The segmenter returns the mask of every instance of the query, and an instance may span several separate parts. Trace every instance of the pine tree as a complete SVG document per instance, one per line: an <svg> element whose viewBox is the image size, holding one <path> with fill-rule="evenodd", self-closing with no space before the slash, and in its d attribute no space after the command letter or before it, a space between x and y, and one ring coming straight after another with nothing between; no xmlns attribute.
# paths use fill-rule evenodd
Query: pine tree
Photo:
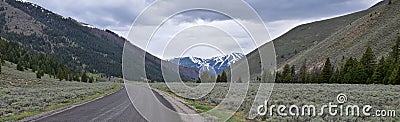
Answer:
<svg viewBox="0 0 400 122"><path fill-rule="evenodd" d="M1 71L3 64L3 59L2 61L3 57L3 56L1 52L0 53L0 73L3 71Z"/></svg>
<svg viewBox="0 0 400 122"><path fill-rule="evenodd" d="M31 66L32 72L36 72L37 68L36 64L31 64Z"/></svg>
<svg viewBox="0 0 400 122"><path fill-rule="evenodd" d="M300 68L300 83L307 83L308 82L307 79L307 73L306 60L305 60Z"/></svg>
<svg viewBox="0 0 400 122"><path fill-rule="evenodd" d="M371 78L372 74L373 75L375 68L376 62L376 58L374 52L373 52L371 47L369 46L368 46L365 52L362 57L360 63L365 67L366 75L367 73L367 78Z"/></svg>
<svg viewBox="0 0 400 122"><path fill-rule="evenodd" d="M332 68L332 66L329 58L327 58L323 68L322 71L322 72L320 76L319 81L321 83L329 83L329 81L333 73Z"/></svg>
<svg viewBox="0 0 400 122"><path fill-rule="evenodd" d="M0 74L2 71L2 65L3 65L1 61L0 62Z"/></svg>
<svg viewBox="0 0 400 122"><path fill-rule="evenodd" d="M399 43L399 39L393 47L392 46L392 50L389 54L389 55L385 61L384 66L385 72L384 76L383 81L385 84L390 84L389 81L390 76L391 78L392 72L395 68L397 63L399 62L395 60L399 59L398 58L399 54L399 47L398 49Z"/></svg>
<svg viewBox="0 0 400 122"><path fill-rule="evenodd" d="M43 70L39 69L36 73L36 77L40 79L41 79L42 76L44 76L44 74Z"/></svg>
<svg viewBox="0 0 400 122"><path fill-rule="evenodd" d="M59 80L62 81L63 77L63 70L59 67L57 71L57 75L56 75Z"/></svg>
<svg viewBox="0 0 400 122"><path fill-rule="evenodd" d="M221 79L221 75L217 75L217 82L216 80L217 83L223 81Z"/></svg>
<svg viewBox="0 0 400 122"><path fill-rule="evenodd" d="M330 83L339 83L339 81L338 81L340 76L340 72L339 69L336 68L336 70L334 70L332 76L329 80Z"/></svg>
<svg viewBox="0 0 400 122"><path fill-rule="evenodd" d="M201 83L201 78L199 77L196 81L196 83Z"/></svg>
<svg viewBox="0 0 400 122"><path fill-rule="evenodd" d="M291 83L293 78L291 74L292 73L290 73L286 75L283 80L283 83Z"/></svg>
<svg viewBox="0 0 400 122"><path fill-rule="evenodd" d="M290 73L290 65L288 64L286 64L283 69L282 74L282 75L286 75L285 76Z"/></svg>
<svg viewBox="0 0 400 122"><path fill-rule="evenodd" d="M358 59L353 59L351 56L346 62L344 67L343 67L341 72L343 77L342 82L343 83L348 84L346 83L353 84L360 84L360 83L364 84L366 83L366 79L367 75L364 67L361 63L356 60Z"/></svg>
<svg viewBox="0 0 400 122"><path fill-rule="evenodd" d="M382 58L380 59L378 64L375 69L373 76L372 74L371 82L375 84L387 84L383 82L383 80L385 76L386 72L385 69L386 71L385 64L385 59L384 57L380 57Z"/></svg>
<svg viewBox="0 0 400 122"><path fill-rule="evenodd" d="M400 50L400 38L399 36L395 44L392 48L392 50L390 54L390 57L392 57L394 61L395 62L397 62L395 63L399 62Z"/></svg>
<svg viewBox="0 0 400 122"><path fill-rule="evenodd" d="M290 71L291 75L293 76L295 73L295 65L292 65Z"/></svg>
<svg viewBox="0 0 400 122"><path fill-rule="evenodd" d="M292 73L292 70L288 64L287 63L284 67L284 68L282 72L282 76L283 78L282 83L290 83L292 81L293 77L291 71Z"/></svg>
<svg viewBox="0 0 400 122"><path fill-rule="evenodd" d="M23 65L21 59L20 59L17 64L17 70L22 71L24 71L24 67L21 65Z"/></svg>
<svg viewBox="0 0 400 122"><path fill-rule="evenodd" d="M73 76L73 80L76 81L80 81L79 77L80 77L78 73L74 73Z"/></svg>
<svg viewBox="0 0 400 122"><path fill-rule="evenodd" d="M295 83L297 80L296 76L295 72L296 74L295 69L296 69L294 64L293 66L292 64L290 73L292 78L290 81L291 83Z"/></svg>
<svg viewBox="0 0 400 122"><path fill-rule="evenodd" d="M367 78L367 74L364 66L359 62L357 62L355 66L352 70L353 70L352 74L353 80L355 84L366 84L367 80L366 82Z"/></svg>
<svg viewBox="0 0 400 122"><path fill-rule="evenodd" d="M228 80L227 75L225 71L223 71L221 75L221 82L228 82Z"/></svg>
<svg viewBox="0 0 400 122"><path fill-rule="evenodd" d="M93 77L89 77L88 80L89 83L93 83L94 82L94 78Z"/></svg>
<svg viewBox="0 0 400 122"><path fill-rule="evenodd" d="M400 71L399 73L400 69L399 71L399 66L396 66L394 70L393 70L391 75L390 75L388 83L392 85L394 85L398 84L398 82L400 79Z"/></svg>
<svg viewBox="0 0 400 122"><path fill-rule="evenodd" d="M87 72L84 72L81 77L81 81L84 82L88 82L88 77L86 73Z"/></svg>
<svg viewBox="0 0 400 122"><path fill-rule="evenodd" d="M351 57L345 61L343 66L342 67L340 73L341 73L340 77L341 75L341 83L344 84L349 83L350 79L351 80L349 76L349 73L351 69L353 66L353 58Z"/></svg>
<svg viewBox="0 0 400 122"><path fill-rule="evenodd" d="M392 56L390 54L385 60L384 67L385 71L384 73L382 82L386 84L390 84L388 82L390 76L391 76L393 69L394 71L394 67L393 63L394 65L394 60Z"/></svg>
<svg viewBox="0 0 400 122"><path fill-rule="evenodd" d="M282 83L283 81L283 76L281 72L277 72L276 74L275 83Z"/></svg>

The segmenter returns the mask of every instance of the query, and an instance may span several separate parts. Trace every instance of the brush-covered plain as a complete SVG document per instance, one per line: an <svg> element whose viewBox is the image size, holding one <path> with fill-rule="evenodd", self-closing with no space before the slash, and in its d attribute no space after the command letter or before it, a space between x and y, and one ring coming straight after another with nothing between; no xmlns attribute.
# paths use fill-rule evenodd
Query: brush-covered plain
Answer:
<svg viewBox="0 0 400 122"><path fill-rule="evenodd" d="M315 105L317 109L323 105L327 105L331 102L337 105L337 95L342 93L347 95L347 102L343 104L343 106L352 105L357 105L362 107L364 105L370 105L374 108L371 111L372 116L376 110L395 110L399 114L400 110L400 87L393 85L367 85L345 84L275 84L270 99L269 97L268 106L275 105L283 105L287 106L294 105L300 106L305 105ZM396 115L398 117L388 117L344 116L330 116L327 108L322 116L278 116L275 110L272 117L268 114L265 116L257 116L255 120L262 121L339 121L400 121L399 115ZM230 83L216 83L212 91L203 97L198 99L185 99L190 104L195 105L194 108L199 109L206 107L214 107L219 104L220 104L228 92ZM230 120L237 121L251 121L253 120L246 119L258 89L259 84L252 83L249 87L246 97L239 109ZM176 95L176 93L171 92L167 85L163 83L152 83L151 87ZM176 85L173 87L182 87L178 94L187 94L194 97L196 92L188 90L182 85L172 83L168 85ZM217 118L213 118L206 114L202 114L208 119L214 120ZM189 86L196 86L199 84L191 84L185 83ZM268 95L268 92L265 92L261 95ZM238 99L230 99L234 101ZM203 110L197 110L201 112Z"/></svg>
<svg viewBox="0 0 400 122"><path fill-rule="evenodd" d="M57 79L50 78L46 75L40 79L36 78L36 74L28 70L26 71L20 71L16 70L15 64L10 64L8 61L5 66L2 66L2 73L0 73L0 121L14 121L43 112L55 109L73 104L78 102L82 102L86 101L102 96L106 94L106 92L110 93L119 89L120 86L115 83L110 82L94 83L88 83L65 81L60 81Z"/></svg>

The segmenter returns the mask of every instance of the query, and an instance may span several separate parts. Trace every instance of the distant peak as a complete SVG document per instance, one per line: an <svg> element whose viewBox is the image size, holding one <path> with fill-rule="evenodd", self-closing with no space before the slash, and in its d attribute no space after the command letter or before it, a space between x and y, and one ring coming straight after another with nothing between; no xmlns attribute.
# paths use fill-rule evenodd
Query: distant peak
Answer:
<svg viewBox="0 0 400 122"><path fill-rule="evenodd" d="M232 64L244 57L245 57L245 55L241 53L231 53L231 54L219 56L217 56L209 58L202 58L191 56L179 58L175 58L167 61L183 66L188 67L192 67L200 69L200 68L205 67L210 67L214 68L217 73L220 73Z"/></svg>

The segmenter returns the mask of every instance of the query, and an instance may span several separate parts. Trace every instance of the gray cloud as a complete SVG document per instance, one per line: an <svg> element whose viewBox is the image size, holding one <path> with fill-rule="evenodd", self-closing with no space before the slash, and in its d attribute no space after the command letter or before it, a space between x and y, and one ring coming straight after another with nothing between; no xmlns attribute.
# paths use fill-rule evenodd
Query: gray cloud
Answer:
<svg viewBox="0 0 400 122"><path fill-rule="evenodd" d="M71 17L78 20L95 26L101 28L111 28L124 26L129 25L133 22L135 18L147 5L152 2L148 0L82 0L84 1L76 0L27 0L39 5L54 12L67 17Z"/></svg>
<svg viewBox="0 0 400 122"><path fill-rule="evenodd" d="M287 20L298 19L321 18L323 18L335 16L362 10L366 9L379 1L380 0L246 0L261 16L265 21Z"/></svg>
<svg viewBox="0 0 400 122"><path fill-rule="evenodd" d="M125 31L127 31L137 15L147 6L155 0L85 0L81 1L77 0L28 0L50 10L65 16L71 17L83 22L93 25L100 28L105 28L117 31L118 32L126 33L127 32L122 32L121 27L126 27ZM366 9L379 1L380 0L246 0L260 15L264 21L269 22L287 20L297 20L295 21L304 20L326 18ZM219 14L203 11L193 11L179 16L180 21L189 22L197 19L212 20L224 20L229 18ZM172 0L166 1L160 9L164 8L169 9L179 8L181 6L190 5L191 3L184 0L173 4L167 3ZM227 4L223 7L230 7L229 9L236 9L232 6L231 8L228 4L224 3L221 5ZM162 13L158 13L153 16L167 16ZM222 6L220 5L213 5L216 6Z"/></svg>
<svg viewBox="0 0 400 122"><path fill-rule="evenodd" d="M210 11L202 10L197 10L195 11L190 11L183 13L176 17L176 20L180 22L192 22L196 20L200 19L208 21L218 21L232 19L227 16L223 15L222 14Z"/></svg>
<svg viewBox="0 0 400 122"><path fill-rule="evenodd" d="M266 24L270 32L272 38L275 38L291 29L297 25L328 18L366 9L381 0L245 0L249 5L255 9ZM147 6L151 4L155 0L85 0L81 1L77 0L28 0L63 16L70 17L82 22L90 24L99 28L112 30L123 36L127 36L129 30L131 25L135 19ZM230 18L224 15L218 13L207 11L190 11L181 14L174 17L172 22L176 22L175 24L170 22L171 29L178 29L181 25L178 23L186 23L190 25L194 24L200 20L204 20L208 23L218 23L221 25L230 27L229 22ZM213 4L209 5L207 2L199 3L188 2L187 0L162 0L160 5L157 8L157 12L152 13L152 15L147 17L145 22L151 23L155 20L168 16L166 11L177 10L185 6L192 6L195 4L202 4L215 7L222 7L229 10L234 10L241 9L226 3ZM149 51L159 56L161 55L159 50L155 49ZM239 11L234 14L237 14L246 17L248 13ZM214 40L226 37L207 37L207 40ZM165 38L161 38L155 41L161 44ZM165 33L160 37L166 37L170 36L169 33ZM247 52L253 50L254 46L245 50ZM246 45L245 37L241 43L241 44ZM240 38L238 33L235 38ZM251 23L251 18L247 22ZM230 47L225 47L223 48L227 49Z"/></svg>

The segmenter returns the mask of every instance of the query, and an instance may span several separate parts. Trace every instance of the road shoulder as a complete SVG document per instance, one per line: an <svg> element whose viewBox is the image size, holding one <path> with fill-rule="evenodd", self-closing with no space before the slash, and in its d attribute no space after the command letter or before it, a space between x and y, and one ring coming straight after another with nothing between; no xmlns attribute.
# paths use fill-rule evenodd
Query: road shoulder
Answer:
<svg viewBox="0 0 400 122"><path fill-rule="evenodd" d="M171 95L162 91L155 89L152 90L156 92L160 95L166 100L170 103L177 113L179 113L180 116L183 121L201 122L205 121L204 120L204 118L194 110L195 109L191 107L186 104L185 105L185 101L177 97Z"/></svg>

